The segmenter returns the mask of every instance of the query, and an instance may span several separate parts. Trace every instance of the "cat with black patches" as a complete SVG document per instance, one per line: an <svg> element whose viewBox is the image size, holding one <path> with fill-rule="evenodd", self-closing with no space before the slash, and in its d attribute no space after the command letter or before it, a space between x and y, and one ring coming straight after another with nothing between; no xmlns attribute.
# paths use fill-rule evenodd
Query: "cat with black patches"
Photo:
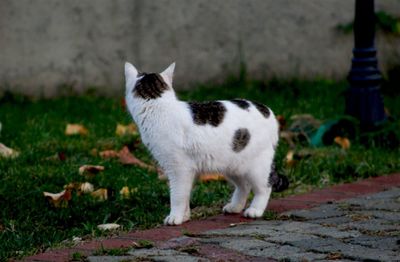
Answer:
<svg viewBox="0 0 400 262"><path fill-rule="evenodd" d="M229 203L222 208L225 213L241 213L245 208L244 216L254 218L261 217L266 209L272 189L278 191L287 187L288 183L286 178L277 174L273 165L273 161L278 141L278 134L279 126L274 114L269 108L261 104L242 99L236 99L228 101L194 102L181 101L177 98L172 86L173 75L175 64L171 64L168 68L159 74L151 73L138 73L137 69L131 63L125 63L126 91L126 103L130 113L138 127L142 140L157 161L169 180L171 210L169 215L165 218L164 223L170 225L178 225L190 219L190 195L195 177L206 172L220 172L236 187ZM245 210L247 199L251 190L254 196L249 206Z"/></svg>

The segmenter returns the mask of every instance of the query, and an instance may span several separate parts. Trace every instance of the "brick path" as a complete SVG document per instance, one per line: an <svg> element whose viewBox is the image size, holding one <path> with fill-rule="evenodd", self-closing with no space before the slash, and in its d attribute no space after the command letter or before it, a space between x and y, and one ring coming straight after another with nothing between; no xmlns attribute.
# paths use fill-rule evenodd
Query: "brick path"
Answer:
<svg viewBox="0 0 400 262"><path fill-rule="evenodd" d="M280 219L270 221L246 219L238 215L220 215L203 220L191 221L181 226L156 228L148 230L131 232L107 239L98 239L79 244L71 248L57 249L25 258L25 261L69 261L75 252L88 257L89 261L95 262L100 261L225 261L273 261L285 259L292 261L301 260L328 260L339 259L343 261L366 260L391 261L400 259L400 173L363 180L355 183L339 185L305 194L270 201L268 209L281 213ZM133 248L122 256L91 256L100 249L123 248ZM155 244L153 248L136 248L140 240L149 240Z"/></svg>

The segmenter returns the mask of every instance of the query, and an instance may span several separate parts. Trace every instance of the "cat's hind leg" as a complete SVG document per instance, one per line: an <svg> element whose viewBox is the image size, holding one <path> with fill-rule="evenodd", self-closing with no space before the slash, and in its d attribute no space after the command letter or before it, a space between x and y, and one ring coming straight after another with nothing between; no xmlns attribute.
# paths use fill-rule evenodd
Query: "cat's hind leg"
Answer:
<svg viewBox="0 0 400 262"><path fill-rule="evenodd" d="M194 177L194 173L187 169L182 167L178 167L168 171L166 173L169 179L170 193L170 200L171 208L170 213L164 220L164 224L169 225L179 225L189 220L190 218L190 198L191 190L193 185Z"/></svg>
<svg viewBox="0 0 400 262"><path fill-rule="evenodd" d="M272 157L269 161L268 160L261 162L255 164L253 169L248 176L248 180L251 186L251 188L254 194L254 197L249 207L244 211L244 217L257 218L262 216L266 208L269 201L272 190L271 186L268 181L270 171L271 167Z"/></svg>
<svg viewBox="0 0 400 262"><path fill-rule="evenodd" d="M229 203L227 204L223 207L223 212L226 213L241 213L244 208L246 204L248 196L250 192L250 186L247 181L243 177L239 176L227 176L227 179L233 183L235 187L235 190Z"/></svg>

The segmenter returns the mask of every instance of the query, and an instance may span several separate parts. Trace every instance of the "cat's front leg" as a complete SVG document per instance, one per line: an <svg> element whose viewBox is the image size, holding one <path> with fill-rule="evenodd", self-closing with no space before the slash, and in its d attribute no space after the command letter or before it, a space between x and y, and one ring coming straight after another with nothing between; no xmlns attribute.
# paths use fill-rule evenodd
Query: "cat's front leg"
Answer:
<svg viewBox="0 0 400 262"><path fill-rule="evenodd" d="M169 225L179 225L189 220L190 218L190 195L193 183L194 178L194 174L190 171L179 168L180 169L168 172L167 171L167 175L169 179L170 189L170 201L171 207L170 214L164 219L164 224Z"/></svg>

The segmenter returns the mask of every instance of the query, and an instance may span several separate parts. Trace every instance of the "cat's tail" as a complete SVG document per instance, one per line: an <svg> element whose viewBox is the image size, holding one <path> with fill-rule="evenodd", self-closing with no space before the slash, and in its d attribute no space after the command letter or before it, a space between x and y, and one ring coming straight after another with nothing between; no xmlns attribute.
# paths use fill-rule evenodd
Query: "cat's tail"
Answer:
<svg viewBox="0 0 400 262"><path fill-rule="evenodd" d="M273 163L271 167L271 170L269 178L269 183L272 187L272 190L275 192L279 192L283 191L287 189L289 185L289 181L287 177L283 175L279 175L276 170L275 165L275 163Z"/></svg>

